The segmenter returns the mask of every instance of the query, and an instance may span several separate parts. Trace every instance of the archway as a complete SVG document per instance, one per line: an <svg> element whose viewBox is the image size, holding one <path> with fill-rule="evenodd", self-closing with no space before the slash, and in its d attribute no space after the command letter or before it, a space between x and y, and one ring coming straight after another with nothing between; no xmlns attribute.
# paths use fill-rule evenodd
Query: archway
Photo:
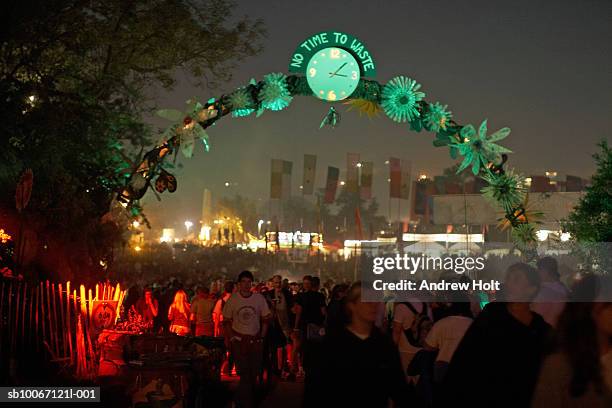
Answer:
<svg viewBox="0 0 612 408"><path fill-rule="evenodd" d="M538 214L529 211L527 188L523 176L505 167L510 150L498 144L510 134L510 128L502 128L489 135L486 118L477 128L471 124L462 125L456 121L447 106L437 102L428 102L420 84L407 76L396 76L384 84L375 81L376 69L372 55L361 41L351 35L334 31L313 34L299 45L290 60L289 69L290 74L272 73L265 75L261 81L252 80L247 84L219 97L210 99L205 103L190 101L185 112L167 109L158 111L159 116L174 122L164 133L162 142L145 154L142 160L127 179L125 187L118 193L118 200L134 213L138 212L138 200L143 197L149 187L154 187L157 192L176 191L177 179L161 166L169 155L181 151L187 158L192 157L195 144L200 139L208 151L209 145L206 129L227 115L237 118L254 114L258 117L266 111L280 111L286 108L296 96L313 96L325 102L341 102L372 118L382 112L390 119L400 124L408 124L409 130L417 132L425 131L434 133L433 146L448 148L451 159L462 158L458 173L470 167L473 174L485 180L488 185L482 189L483 195L503 211L500 228L511 228L514 242L522 248L531 247L536 241L535 221ZM339 122L339 114L332 105L320 125L336 127Z"/></svg>

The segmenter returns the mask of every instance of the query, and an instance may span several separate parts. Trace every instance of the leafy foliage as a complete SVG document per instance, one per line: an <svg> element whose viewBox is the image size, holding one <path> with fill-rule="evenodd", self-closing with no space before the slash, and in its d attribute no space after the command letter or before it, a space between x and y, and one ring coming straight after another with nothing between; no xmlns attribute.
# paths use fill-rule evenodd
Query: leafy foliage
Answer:
<svg viewBox="0 0 612 408"><path fill-rule="evenodd" d="M589 260L588 264L597 264L601 269L610 273L612 266L612 256L610 252L610 242L612 242L612 150L605 140L598 144L601 150L593 156L597 164L597 169L591 180L591 186L587 188L586 194L581 198L578 204L568 217L562 222L562 226L565 231L569 232L574 242L579 244L576 248L583 257Z"/></svg>
<svg viewBox="0 0 612 408"><path fill-rule="evenodd" d="M154 0L150 1L96 0L66 2L58 0L14 2L4 10L3 35L0 57L0 96L4 104L0 114L0 161L0 206L12 209L15 184L24 168L32 167L35 182L27 217L42 235L46 231L53 231L54 239L86 244L99 230L102 216L108 212L114 191L121 186L140 160L139 148L149 143L152 131L141 119L155 109L155 100L151 98L153 88L171 88L174 84L177 70L186 71L203 84L214 85L216 81L229 79L234 65L259 51L259 40L263 32L261 22L244 19L230 19L232 3L225 1ZM118 240L112 239L103 243L110 257L111 251L107 244ZM107 222L114 223L119 219L106 217Z"/></svg>

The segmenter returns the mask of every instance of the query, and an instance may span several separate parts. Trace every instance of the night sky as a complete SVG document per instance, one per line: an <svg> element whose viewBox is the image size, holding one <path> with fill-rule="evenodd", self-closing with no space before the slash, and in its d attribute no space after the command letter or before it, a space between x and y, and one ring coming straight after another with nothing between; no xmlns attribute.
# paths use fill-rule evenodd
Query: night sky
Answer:
<svg viewBox="0 0 612 408"><path fill-rule="evenodd" d="M488 117L490 132L506 126L513 131L502 144L513 150L509 165L528 175L556 169L560 175L570 174L589 177L595 168L591 155L600 139L612 140L612 0L540 1L531 0L409 1L239 1L234 14L263 19L267 30L263 52L242 64L234 73L234 80L215 89L196 88L184 77L172 92L159 92L158 103L162 107L184 110L184 101L193 96L205 101L272 72L287 72L290 57L297 46L310 35L327 30L343 31L358 37L373 54L377 69L377 80L383 84L398 74L410 77L421 83L427 101L447 104L458 124L478 124ZM199 147L191 160L180 159L185 166L176 172L179 186L175 194L164 193L160 204L149 191L145 200L147 213L156 228L190 219L199 220L203 188L210 188L216 196L238 193L265 201L269 197L270 158L279 158L294 161L293 192L299 194L304 153L318 154L316 187L323 187L327 165L340 167L343 180L347 152L361 153L362 160L374 161L374 192L383 210L387 208L388 170L384 163L390 155L410 160L414 174L435 175L453 164L447 149L432 147L433 133L409 131L407 124L396 124L382 113L377 119L369 120L337 103L342 119L340 127L319 130L319 125L330 104L311 97L297 97L285 111L267 112L259 118L224 118L208 131L213 146L208 154ZM223 187L226 180L235 184L229 188Z"/></svg>

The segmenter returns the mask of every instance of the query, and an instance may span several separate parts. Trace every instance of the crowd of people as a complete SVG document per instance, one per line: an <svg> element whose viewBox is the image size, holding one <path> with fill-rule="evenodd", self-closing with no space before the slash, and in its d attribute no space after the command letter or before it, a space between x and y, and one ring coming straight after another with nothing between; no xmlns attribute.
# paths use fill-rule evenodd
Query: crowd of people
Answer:
<svg viewBox="0 0 612 408"><path fill-rule="evenodd" d="M367 302L362 300L361 282L321 282L317 276L305 275L301 282L292 282L278 275L258 283L252 273L246 270L240 273L235 281L213 282L210 286L184 287L175 280L163 288L146 287L140 296L136 288L130 289L125 305L142 316L155 332L169 331L178 335L223 336L228 351L223 370L225 375L239 375L240 381L236 397L239 406L256 406L258 387L267 380L304 381L304 406L353 406L384 407L393 401L394 406L427 407L471 406L520 407L607 407L612 406L612 307L609 279L593 275L585 276L569 289L560 281L557 263L554 258L541 258L535 267L520 262L507 268L502 293L477 303L466 293L454 294L434 301L415 298L405 302Z"/></svg>

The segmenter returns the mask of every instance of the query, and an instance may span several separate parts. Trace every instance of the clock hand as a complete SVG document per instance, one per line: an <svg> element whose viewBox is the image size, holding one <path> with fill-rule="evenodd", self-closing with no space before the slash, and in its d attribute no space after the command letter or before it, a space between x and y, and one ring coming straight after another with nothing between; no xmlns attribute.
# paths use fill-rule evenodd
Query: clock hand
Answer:
<svg viewBox="0 0 612 408"><path fill-rule="evenodd" d="M347 75L341 74L329 73L330 75L330 79L332 76L336 76L347 77Z"/></svg>
<svg viewBox="0 0 612 408"><path fill-rule="evenodd" d="M330 73L330 77L335 76L333 75L337 75L338 72L346 65L348 64L346 62L342 64L334 73Z"/></svg>

